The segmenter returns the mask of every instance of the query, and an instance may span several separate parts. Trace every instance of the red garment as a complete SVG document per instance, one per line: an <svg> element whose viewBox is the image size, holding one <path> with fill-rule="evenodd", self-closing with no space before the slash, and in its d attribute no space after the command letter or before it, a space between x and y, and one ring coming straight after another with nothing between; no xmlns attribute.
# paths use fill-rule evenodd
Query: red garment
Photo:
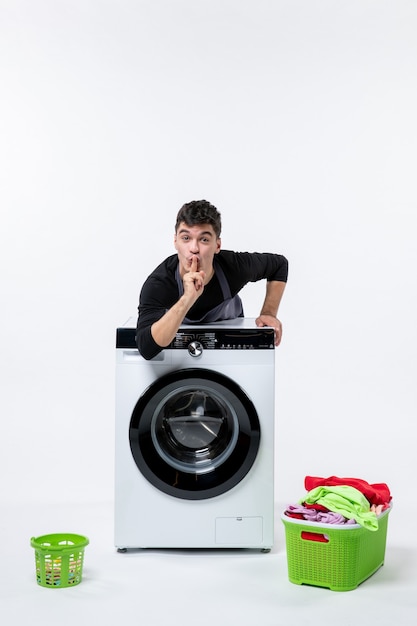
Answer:
<svg viewBox="0 0 417 626"><path fill-rule="evenodd" d="M306 531L302 531L301 534L301 538L304 540L320 542L326 543L330 542L328 536L322 533L317 533Z"/></svg>
<svg viewBox="0 0 417 626"><path fill-rule="evenodd" d="M392 498L389 488L385 483L371 484L362 479L356 478L341 478L334 476L326 478L307 476L306 475L304 484L307 491L308 492L317 487L322 486L333 486L348 485L357 489L367 498L371 505L384 505L390 502Z"/></svg>
<svg viewBox="0 0 417 626"><path fill-rule="evenodd" d="M304 516L300 513L296 513L288 511L285 511L285 515L291 518L299 519L304 520L305 520Z"/></svg>
<svg viewBox="0 0 417 626"><path fill-rule="evenodd" d="M309 503L303 502L303 506L307 508L315 509L315 510L323 512L329 512L329 509L326 507L317 503L318 502L313 503Z"/></svg>

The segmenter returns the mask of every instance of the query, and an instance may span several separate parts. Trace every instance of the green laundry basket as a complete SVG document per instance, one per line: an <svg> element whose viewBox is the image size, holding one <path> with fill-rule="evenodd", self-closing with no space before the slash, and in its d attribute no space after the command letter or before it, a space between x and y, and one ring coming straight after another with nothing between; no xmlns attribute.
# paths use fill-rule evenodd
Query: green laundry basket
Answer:
<svg viewBox="0 0 417 626"><path fill-rule="evenodd" d="M285 527L288 573L290 582L301 585L305 584L328 588L334 591L348 591L354 589L379 569L384 563L386 546L388 515L393 505L378 516L378 530L371 531L358 524L345 524L339 525L305 521L288 517L283 513L281 517Z"/></svg>
<svg viewBox="0 0 417 626"><path fill-rule="evenodd" d="M35 550L36 578L39 585L50 588L63 588L75 586L81 582L84 556L84 548L88 545L89 541L85 536L74 534L49 534L31 538L31 545Z"/></svg>

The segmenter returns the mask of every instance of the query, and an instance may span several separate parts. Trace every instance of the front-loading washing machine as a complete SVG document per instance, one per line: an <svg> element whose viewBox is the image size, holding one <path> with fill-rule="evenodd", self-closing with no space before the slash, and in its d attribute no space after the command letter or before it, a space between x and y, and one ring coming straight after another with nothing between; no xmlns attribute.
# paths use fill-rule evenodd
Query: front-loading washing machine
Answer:
<svg viewBox="0 0 417 626"><path fill-rule="evenodd" d="M130 322L118 328L116 335L115 534L115 545L121 552L131 548L253 548L267 550L273 546L274 532L274 414L275 364L274 329L267 327L257 328L254 319L240 318L206 325L181 326L172 344L148 362L138 352L135 342L135 325Z"/></svg>

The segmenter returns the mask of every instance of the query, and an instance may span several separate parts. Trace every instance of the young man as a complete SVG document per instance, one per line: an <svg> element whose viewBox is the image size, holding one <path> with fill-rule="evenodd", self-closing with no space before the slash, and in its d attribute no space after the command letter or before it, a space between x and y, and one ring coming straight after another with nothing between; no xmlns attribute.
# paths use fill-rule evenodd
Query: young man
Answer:
<svg viewBox="0 0 417 626"><path fill-rule="evenodd" d="M238 292L249 282L267 279L266 295L259 316L256 320L257 326L272 326L275 331L275 345L279 345L282 334L282 324L276 317L287 279L288 269L287 259L283 255L264 253L234 252L221 249L221 216L217 209L206 200L188 202L178 212L176 221L174 243L177 253L167 258L152 272L143 285L140 296L136 341L139 351L145 359L151 359L172 342L182 323L199 324L243 317L243 307Z"/></svg>

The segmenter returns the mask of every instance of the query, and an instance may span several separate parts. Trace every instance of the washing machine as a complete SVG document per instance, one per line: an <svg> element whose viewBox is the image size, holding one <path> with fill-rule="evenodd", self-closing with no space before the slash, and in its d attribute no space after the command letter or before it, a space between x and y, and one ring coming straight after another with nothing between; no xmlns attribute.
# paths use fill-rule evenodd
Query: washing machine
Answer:
<svg viewBox="0 0 417 626"><path fill-rule="evenodd" d="M115 545L120 552L135 548L244 548L270 550L274 539L274 417L275 363L274 330L268 327L258 328L254 319L240 318L235 320L196 326L181 326L172 344L151 360L143 359L136 348L134 319L116 329Z"/></svg>

